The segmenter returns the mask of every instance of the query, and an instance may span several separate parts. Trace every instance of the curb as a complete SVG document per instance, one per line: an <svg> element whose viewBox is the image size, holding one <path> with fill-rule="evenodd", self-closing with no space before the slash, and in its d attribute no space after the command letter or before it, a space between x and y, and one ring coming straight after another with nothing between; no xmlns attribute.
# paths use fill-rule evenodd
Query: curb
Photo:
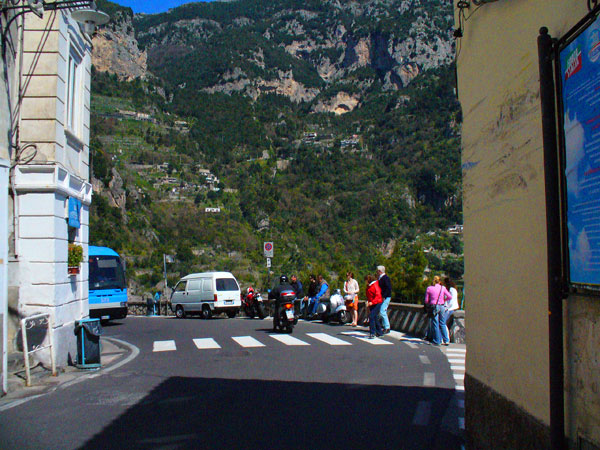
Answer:
<svg viewBox="0 0 600 450"><path fill-rule="evenodd" d="M64 389L86 380L98 377L111 372L135 359L139 354L139 349L135 346L119 339L105 337L104 339L115 346L123 350L124 357L120 355L113 358L104 366L97 370L92 372L88 371L74 371L60 373L57 377L48 376L44 377L39 385L27 388L23 386L11 392L2 398L0 398L0 412L8 410L32 400L54 392L60 389Z"/></svg>

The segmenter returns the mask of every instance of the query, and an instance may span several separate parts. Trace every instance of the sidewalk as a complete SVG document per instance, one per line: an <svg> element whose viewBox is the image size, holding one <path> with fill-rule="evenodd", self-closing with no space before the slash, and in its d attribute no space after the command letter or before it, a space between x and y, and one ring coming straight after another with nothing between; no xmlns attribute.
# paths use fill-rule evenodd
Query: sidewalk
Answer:
<svg viewBox="0 0 600 450"><path fill-rule="evenodd" d="M101 337L101 368L96 370L80 369L73 366L69 366L58 368L56 377L52 376L51 371L39 366L32 367L30 371L31 377L31 386L26 388L26 378L24 366L9 373L7 382L8 386L8 394L0 398L0 412L9 409L32 399L52 392L60 388L64 388L88 378L92 378L109 372L132 360L139 352L137 348L125 342L112 338Z"/></svg>

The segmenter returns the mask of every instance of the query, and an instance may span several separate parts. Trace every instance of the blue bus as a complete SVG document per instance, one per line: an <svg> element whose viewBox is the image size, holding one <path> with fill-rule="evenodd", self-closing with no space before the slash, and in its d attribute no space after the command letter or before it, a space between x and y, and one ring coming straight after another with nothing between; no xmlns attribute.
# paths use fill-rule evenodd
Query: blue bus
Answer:
<svg viewBox="0 0 600 450"><path fill-rule="evenodd" d="M89 246L89 314L91 318L99 318L103 320L116 319L126 318L128 309L127 304L127 289L124 266L118 253L111 249L106 247Z"/></svg>

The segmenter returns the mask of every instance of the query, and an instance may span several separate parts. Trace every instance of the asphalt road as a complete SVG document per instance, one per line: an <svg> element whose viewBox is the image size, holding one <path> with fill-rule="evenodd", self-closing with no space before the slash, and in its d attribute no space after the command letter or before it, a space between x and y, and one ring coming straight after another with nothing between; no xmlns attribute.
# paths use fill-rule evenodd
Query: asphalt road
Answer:
<svg viewBox="0 0 600 450"><path fill-rule="evenodd" d="M0 440L3 449L363 449L461 449L464 408L463 392L458 390L446 349L425 345L416 340L386 337L372 341L365 339L362 332L350 327L300 322L291 336L272 333L270 320L216 318L211 320L131 317L106 326L104 336L117 338L136 346L141 352L133 361L111 372L56 391L0 413Z"/></svg>

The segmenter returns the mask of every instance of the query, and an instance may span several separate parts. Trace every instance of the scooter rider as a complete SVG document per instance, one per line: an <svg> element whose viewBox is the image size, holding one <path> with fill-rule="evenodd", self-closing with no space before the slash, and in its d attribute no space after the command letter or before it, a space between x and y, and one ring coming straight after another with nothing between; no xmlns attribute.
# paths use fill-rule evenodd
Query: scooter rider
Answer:
<svg viewBox="0 0 600 450"><path fill-rule="evenodd" d="M330 290L328 284L320 273L317 278L319 289L317 295L313 298L311 298L310 309L310 317L314 317L316 313L318 304L320 300L328 300L330 297Z"/></svg>
<svg viewBox="0 0 600 450"><path fill-rule="evenodd" d="M293 287L289 284L287 275L280 275L280 284L274 288L269 292L268 298L275 300L275 310L273 320L273 328L276 329L279 323L280 312L281 306L281 293L285 291L294 291Z"/></svg>

